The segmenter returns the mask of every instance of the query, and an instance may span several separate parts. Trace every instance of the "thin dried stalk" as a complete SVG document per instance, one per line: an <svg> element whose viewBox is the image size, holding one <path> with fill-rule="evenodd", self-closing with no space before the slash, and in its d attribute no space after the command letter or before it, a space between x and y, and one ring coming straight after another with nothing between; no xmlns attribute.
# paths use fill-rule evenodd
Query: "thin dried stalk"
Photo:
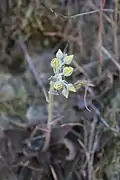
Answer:
<svg viewBox="0 0 120 180"><path fill-rule="evenodd" d="M19 42L24 53L25 57L30 69L34 76L36 81L37 81L38 86L41 88L45 97L47 102L48 102L48 99L46 91L44 86L40 78L40 77L37 72L32 62L32 60L28 52L24 42L21 36L20 35Z"/></svg>
<svg viewBox="0 0 120 180"><path fill-rule="evenodd" d="M100 47L99 52L99 69L98 69L100 74L101 74L102 64L103 59L102 50L102 46L103 42L102 41L103 27L103 10L102 9L104 8L105 0L100 0L100 7L99 20L99 43Z"/></svg>
<svg viewBox="0 0 120 180"><path fill-rule="evenodd" d="M118 0L115 0L115 15L114 20L115 18L114 23L115 21L114 25L115 24L113 28L114 40L114 44L115 56L117 60L119 59L118 48L118 42L117 35L117 31L118 27L117 29L117 24L118 10Z"/></svg>
<svg viewBox="0 0 120 180"><path fill-rule="evenodd" d="M88 152L89 156L88 167L88 180L93 180L93 154L92 153L94 144L95 130L97 121L97 117L95 115L93 122L91 126L90 136L89 137Z"/></svg>

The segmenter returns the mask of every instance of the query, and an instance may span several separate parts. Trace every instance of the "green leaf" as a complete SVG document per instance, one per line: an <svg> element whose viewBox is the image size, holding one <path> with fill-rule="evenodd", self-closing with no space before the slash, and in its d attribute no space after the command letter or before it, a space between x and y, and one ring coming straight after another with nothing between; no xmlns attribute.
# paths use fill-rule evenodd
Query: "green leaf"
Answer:
<svg viewBox="0 0 120 180"><path fill-rule="evenodd" d="M62 49L59 49L56 54L56 58L61 59L65 56L64 55L61 50Z"/></svg>
<svg viewBox="0 0 120 180"><path fill-rule="evenodd" d="M67 56L63 59L64 63L68 65L72 62L74 55L70 55L68 56Z"/></svg>
<svg viewBox="0 0 120 180"><path fill-rule="evenodd" d="M64 88L62 91L63 97L64 95L67 99L69 94L69 93L68 89Z"/></svg>
<svg viewBox="0 0 120 180"><path fill-rule="evenodd" d="M69 76L73 73L73 68L70 66L66 67L63 69L63 72L64 76L68 77Z"/></svg>
<svg viewBox="0 0 120 180"><path fill-rule="evenodd" d="M72 85L71 83L67 85L68 90L74 92L76 92L76 90L73 84Z"/></svg>

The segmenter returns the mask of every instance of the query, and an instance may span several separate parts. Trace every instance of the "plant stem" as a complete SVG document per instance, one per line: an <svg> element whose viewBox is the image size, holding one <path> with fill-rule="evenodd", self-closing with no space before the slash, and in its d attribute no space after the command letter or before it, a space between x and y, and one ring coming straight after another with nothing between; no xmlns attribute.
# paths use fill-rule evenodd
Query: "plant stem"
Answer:
<svg viewBox="0 0 120 180"><path fill-rule="evenodd" d="M53 85L53 83L51 83L50 86L49 97L48 112L48 117L47 130L46 139L43 149L44 152L48 147L50 142L51 136L51 131L52 127L51 126L52 124L51 123L53 115L53 110L54 100L54 96L51 92L54 90Z"/></svg>
<svg viewBox="0 0 120 180"><path fill-rule="evenodd" d="M49 99L48 112L48 124L51 124L53 113L53 107L54 99L54 95L51 93L49 93ZM51 85L50 88L50 92L53 91L53 85Z"/></svg>

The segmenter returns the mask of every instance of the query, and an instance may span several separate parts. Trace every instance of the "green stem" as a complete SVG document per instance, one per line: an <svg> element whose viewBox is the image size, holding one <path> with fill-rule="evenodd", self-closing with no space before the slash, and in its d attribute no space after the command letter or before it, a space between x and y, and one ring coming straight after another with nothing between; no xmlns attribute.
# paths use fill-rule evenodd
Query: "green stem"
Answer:
<svg viewBox="0 0 120 180"><path fill-rule="evenodd" d="M49 93L49 99L48 112L48 123L50 124L52 120L53 112L54 96L52 93ZM51 85L50 88L50 92L53 91L53 85Z"/></svg>
<svg viewBox="0 0 120 180"><path fill-rule="evenodd" d="M50 86L49 97L48 112L48 119L47 128L46 139L43 149L43 151L47 150L47 149L49 146L50 141L51 137L51 129L52 131L51 123L53 116L53 110L54 100L54 96L51 92L54 90L53 85L53 84L52 82Z"/></svg>

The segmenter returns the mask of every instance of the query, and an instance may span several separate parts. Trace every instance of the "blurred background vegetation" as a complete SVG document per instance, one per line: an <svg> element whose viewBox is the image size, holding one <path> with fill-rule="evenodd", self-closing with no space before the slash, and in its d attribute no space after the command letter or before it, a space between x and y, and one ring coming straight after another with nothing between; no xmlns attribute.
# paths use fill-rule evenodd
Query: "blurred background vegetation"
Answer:
<svg viewBox="0 0 120 180"><path fill-rule="evenodd" d="M1 141L0 159L1 163L0 168L0 179L3 180L7 178L11 180L16 179L31 179L36 180L40 179L71 180L120 180L120 137L119 132L120 120L120 42L120 0L26 0L1 0L0 3L0 129ZM87 95L84 88L80 88L76 93L71 93L69 99L65 99L62 95L55 96L54 109L54 118L59 118L60 124L71 123L78 123L81 125L73 128L75 135L67 135L76 152L76 156L71 161L67 161L64 156L62 149L55 149L60 159L56 161L50 167L43 166L38 170L24 167L21 172L11 164L12 160L9 159L7 150L5 146L10 147L9 143L3 142L3 130L9 127L19 127L24 126L27 122L32 123L38 121L41 123L46 123L48 113L47 108L46 95L49 89L49 78L52 74L52 70L50 66L50 62L59 48L64 52L70 54L74 54L74 60L72 64L74 68L74 72L70 80L74 83L80 80L88 80L95 85L88 89ZM27 60L28 54L32 63L32 69ZM15 159L15 154L13 153L11 159ZM33 72L34 68L37 76ZM86 104L89 109L86 108Z"/></svg>

